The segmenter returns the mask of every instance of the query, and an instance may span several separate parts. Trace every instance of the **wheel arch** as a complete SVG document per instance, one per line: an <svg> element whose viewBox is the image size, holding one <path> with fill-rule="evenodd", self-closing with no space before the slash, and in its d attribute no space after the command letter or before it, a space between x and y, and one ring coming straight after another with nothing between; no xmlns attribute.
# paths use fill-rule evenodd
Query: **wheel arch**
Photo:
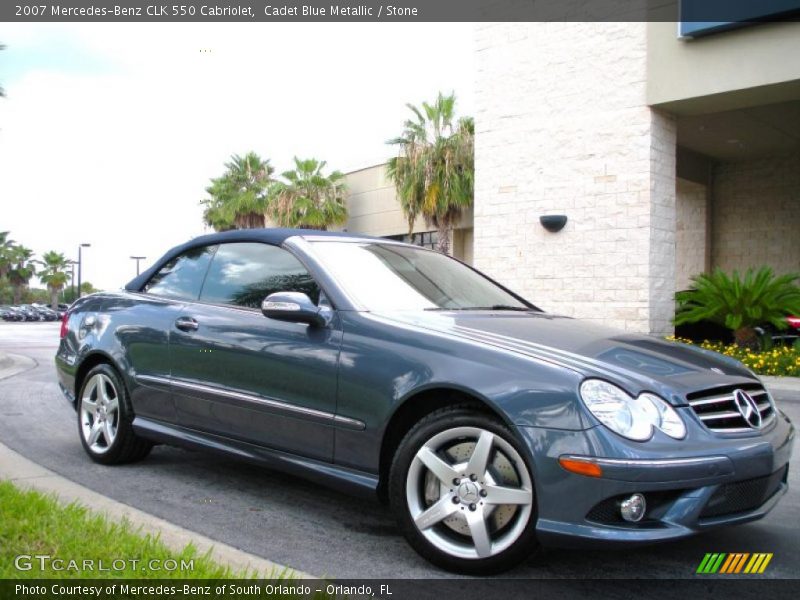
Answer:
<svg viewBox="0 0 800 600"><path fill-rule="evenodd" d="M107 364L115 370L123 382L122 371L112 356L101 350L95 350L85 356L76 372L74 390L76 406L83 383L88 372L99 364Z"/></svg>
<svg viewBox="0 0 800 600"><path fill-rule="evenodd" d="M476 392L459 388L455 386L440 385L414 391L405 397L397 406L384 427L380 448L378 496L382 502L388 501L388 477L392 459L402 440L415 424L429 414L449 406L465 405L498 418L515 432L517 428L493 404Z"/></svg>

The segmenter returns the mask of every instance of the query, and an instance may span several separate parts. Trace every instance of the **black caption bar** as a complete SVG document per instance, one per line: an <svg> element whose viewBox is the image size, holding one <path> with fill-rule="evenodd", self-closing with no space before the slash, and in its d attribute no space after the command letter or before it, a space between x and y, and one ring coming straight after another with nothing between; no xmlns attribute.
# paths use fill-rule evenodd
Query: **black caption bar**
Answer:
<svg viewBox="0 0 800 600"><path fill-rule="evenodd" d="M674 600L679 597L690 597L694 600L718 600L722 597L750 600L796 598L800 588L797 580L779 580L695 577L690 579L659 580L635 579L538 580L486 578L482 579L429 579L425 580L377 579L334 580L207 580L152 579L148 580L86 579L0 580L0 597L4 600L84 600L90 598L101 600L141 599L156 600L223 599L238 600L270 599L275 600L377 599L390 600L439 600L443 598L530 599L542 600L555 599L645 598L655 600Z"/></svg>
<svg viewBox="0 0 800 600"><path fill-rule="evenodd" d="M388 1L354 0L168 0L164 3L150 0L3 0L0 4L0 21L53 22L84 21L113 22L208 22L217 21L240 22L282 22L287 21L330 22L421 22L540 21L656 21L733 22L757 20L800 19L800 0L392 0Z"/></svg>

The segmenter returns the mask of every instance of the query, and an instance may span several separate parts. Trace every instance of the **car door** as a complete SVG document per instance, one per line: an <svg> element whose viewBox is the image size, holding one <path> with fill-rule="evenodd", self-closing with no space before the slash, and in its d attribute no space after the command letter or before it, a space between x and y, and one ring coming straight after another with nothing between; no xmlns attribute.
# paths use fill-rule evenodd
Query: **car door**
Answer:
<svg viewBox="0 0 800 600"><path fill-rule="evenodd" d="M130 295L128 307L115 317L117 338L125 353L133 378L133 384L130 390L134 412L139 417L173 424L178 422L170 381L170 351L169 340L174 321L180 317L183 301L197 299L216 246L206 246L188 250L169 260L153 275L139 292Z"/></svg>
<svg viewBox="0 0 800 600"><path fill-rule="evenodd" d="M281 291L303 291L318 303L321 296L320 288L297 258L283 248L262 243L226 243L219 246L211 262L198 302L186 304L171 334L172 381L179 422L184 427L319 459L332 460L338 359L342 335L338 317L326 328L267 319L260 311L261 301L271 293Z"/></svg>

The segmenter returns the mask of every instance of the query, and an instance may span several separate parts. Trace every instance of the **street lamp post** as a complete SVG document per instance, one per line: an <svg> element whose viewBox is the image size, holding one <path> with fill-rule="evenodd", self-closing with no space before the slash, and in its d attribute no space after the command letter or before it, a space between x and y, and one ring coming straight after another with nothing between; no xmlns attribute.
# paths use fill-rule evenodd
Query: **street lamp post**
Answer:
<svg viewBox="0 0 800 600"><path fill-rule="evenodd" d="M140 272L140 261L146 259L146 257L144 256L130 256L130 258L136 261L136 275L139 276Z"/></svg>
<svg viewBox="0 0 800 600"><path fill-rule="evenodd" d="M80 298L82 294L81 286L82 280L82 248L92 246L88 243L81 243L78 248L78 282L77 297Z"/></svg>
<svg viewBox="0 0 800 600"><path fill-rule="evenodd" d="M71 297L73 302L76 299L75 294L75 267L76 261L72 260L69 260L68 263L70 266L71 271L70 276Z"/></svg>

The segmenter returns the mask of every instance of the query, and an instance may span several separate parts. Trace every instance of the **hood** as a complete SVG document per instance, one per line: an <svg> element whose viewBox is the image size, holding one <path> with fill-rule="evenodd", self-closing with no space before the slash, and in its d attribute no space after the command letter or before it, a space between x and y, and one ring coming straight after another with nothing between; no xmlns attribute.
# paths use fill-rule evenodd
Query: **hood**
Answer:
<svg viewBox="0 0 800 600"><path fill-rule="evenodd" d="M664 387L682 396L690 392L739 383L752 383L758 379L738 361L724 355L686 344L668 341L654 336L624 332L589 322L545 313L498 311L430 311L422 313L385 314L381 317L492 346L560 365L586 375L609 379L635 393L646 389L664 392Z"/></svg>

